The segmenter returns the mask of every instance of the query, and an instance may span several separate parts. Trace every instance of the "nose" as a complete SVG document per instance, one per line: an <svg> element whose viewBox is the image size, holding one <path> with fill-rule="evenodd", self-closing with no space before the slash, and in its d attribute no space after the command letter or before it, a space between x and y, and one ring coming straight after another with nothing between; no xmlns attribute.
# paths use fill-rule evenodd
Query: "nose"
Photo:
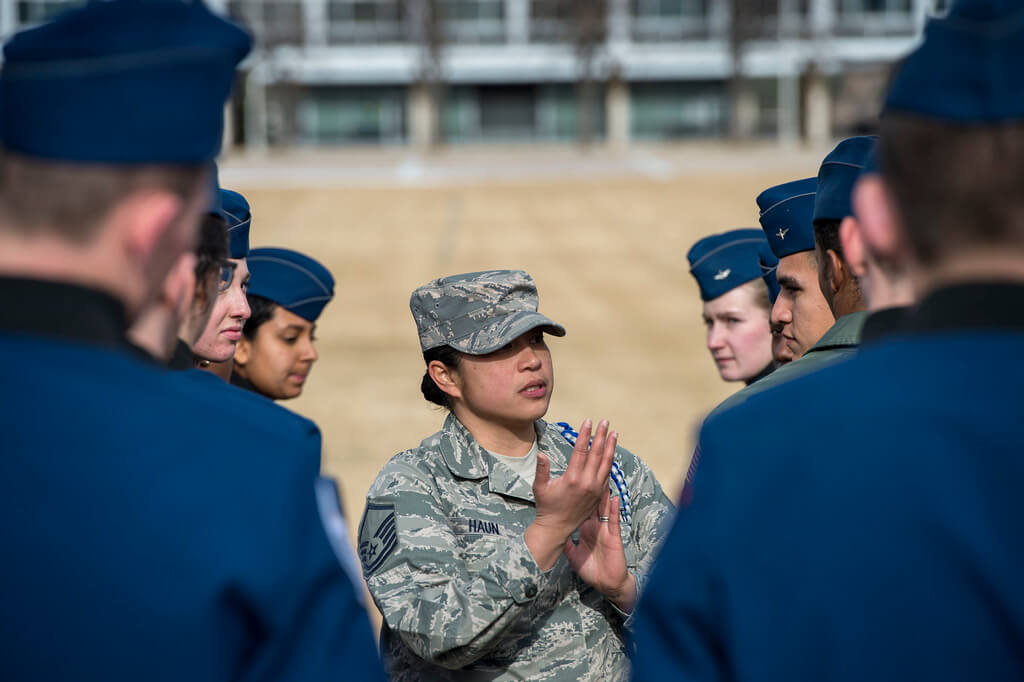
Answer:
<svg viewBox="0 0 1024 682"><path fill-rule="evenodd" d="M707 346L709 350L714 351L724 347L725 334L723 332L721 325L712 323L708 328L707 335Z"/></svg>
<svg viewBox="0 0 1024 682"><path fill-rule="evenodd" d="M318 359L318 354L316 350L315 345L312 339L306 338L303 344L302 349L301 360L312 364L314 362Z"/></svg>
<svg viewBox="0 0 1024 682"><path fill-rule="evenodd" d="M792 323L792 312L791 307L786 297L780 294L773 305L771 313L771 323L775 326L780 327Z"/></svg>
<svg viewBox="0 0 1024 682"><path fill-rule="evenodd" d="M231 316L243 322L251 317L251 309L248 303L247 296L241 290L237 290L231 293L234 298L232 303Z"/></svg>
<svg viewBox="0 0 1024 682"><path fill-rule="evenodd" d="M531 345L526 345L519 355L520 362L519 363L521 370L538 370L541 364L539 356L535 350Z"/></svg>

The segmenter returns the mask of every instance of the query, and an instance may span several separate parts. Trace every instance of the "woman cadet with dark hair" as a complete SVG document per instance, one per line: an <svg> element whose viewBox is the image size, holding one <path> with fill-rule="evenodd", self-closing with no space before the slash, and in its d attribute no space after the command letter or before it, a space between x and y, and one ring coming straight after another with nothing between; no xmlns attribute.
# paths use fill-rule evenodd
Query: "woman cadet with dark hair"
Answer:
<svg viewBox="0 0 1024 682"><path fill-rule="evenodd" d="M442 680L521 680L610 681L628 679L627 641L636 594L641 590L673 508L650 469L635 455L617 446L617 435L604 420L595 425L585 420L573 445L565 428L543 421L555 383L546 335L564 336L565 328L537 312L538 292L526 272L505 270L462 274L434 280L414 291L410 303L427 369L420 385L426 399L449 409L443 429L389 460L370 488L360 528L358 550L371 594L384 617L380 645L394 682Z"/></svg>
<svg viewBox="0 0 1024 682"><path fill-rule="evenodd" d="M763 231L759 229L739 229L702 238L687 253L691 273L697 282L703 304L702 316L707 332L707 345L722 379L727 382L740 381L749 384L768 374L775 368L770 317L772 304L779 291L774 272L777 261L771 253Z"/></svg>
<svg viewBox="0 0 1024 682"><path fill-rule="evenodd" d="M257 248L250 251L247 260L252 279L247 295L251 315L246 322L234 356L233 384L261 394L273 400L291 399L300 395L313 365L318 358L315 343L316 322L326 305L333 298L334 280L327 268L312 258L296 251L280 248Z"/></svg>

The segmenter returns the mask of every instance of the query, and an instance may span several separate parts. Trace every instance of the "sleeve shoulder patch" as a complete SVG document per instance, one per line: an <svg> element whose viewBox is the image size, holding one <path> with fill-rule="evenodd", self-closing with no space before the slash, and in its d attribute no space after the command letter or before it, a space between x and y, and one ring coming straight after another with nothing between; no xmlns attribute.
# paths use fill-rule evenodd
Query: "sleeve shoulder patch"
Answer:
<svg viewBox="0 0 1024 682"><path fill-rule="evenodd" d="M394 504L380 503L368 503L359 530L359 542L358 551L362 566L364 578L369 578L375 571L381 567L397 546L397 531Z"/></svg>

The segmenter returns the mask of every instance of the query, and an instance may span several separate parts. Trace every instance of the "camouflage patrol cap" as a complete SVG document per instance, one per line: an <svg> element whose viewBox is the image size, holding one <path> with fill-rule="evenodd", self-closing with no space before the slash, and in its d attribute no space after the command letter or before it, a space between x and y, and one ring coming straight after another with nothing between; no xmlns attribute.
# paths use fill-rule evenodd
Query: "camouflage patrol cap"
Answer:
<svg viewBox="0 0 1024 682"><path fill-rule="evenodd" d="M432 348L447 345L470 355L482 355L498 350L523 334L538 327L544 327L546 332L561 337L566 333L564 328L538 312L538 291L530 275L520 270L493 270L455 275L434 280L414 290L410 299L410 308L417 326L421 348L424 352Z"/></svg>

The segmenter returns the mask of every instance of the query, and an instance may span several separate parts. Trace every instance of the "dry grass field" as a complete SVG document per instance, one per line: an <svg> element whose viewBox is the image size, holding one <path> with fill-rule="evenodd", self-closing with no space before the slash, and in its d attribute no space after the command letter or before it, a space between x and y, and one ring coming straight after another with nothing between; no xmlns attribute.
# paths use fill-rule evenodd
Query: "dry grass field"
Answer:
<svg viewBox="0 0 1024 682"><path fill-rule="evenodd" d="M340 479L348 519L358 522L366 490L379 469L395 453L414 446L440 426L444 415L423 400L418 387L424 369L408 304L410 291L435 276L492 268L523 268L538 282L541 310L567 327L567 337L551 340L556 385L547 419L577 424L587 417L609 418L623 446L639 454L655 471L669 495L676 496L692 450L695 430L705 413L739 386L721 382L705 348L697 288L687 271L685 252L700 236L736 227L758 225L754 196L769 185L815 174L824 150L778 150L772 147L693 146L645 149L624 154L557 149L461 150L417 158L404 151L299 153L278 157L233 157L222 166L222 185L244 192L253 206L252 245L285 246L312 254L329 266L337 281L335 297L318 325L320 357L302 397L285 405L319 423L324 435L324 471Z"/></svg>

